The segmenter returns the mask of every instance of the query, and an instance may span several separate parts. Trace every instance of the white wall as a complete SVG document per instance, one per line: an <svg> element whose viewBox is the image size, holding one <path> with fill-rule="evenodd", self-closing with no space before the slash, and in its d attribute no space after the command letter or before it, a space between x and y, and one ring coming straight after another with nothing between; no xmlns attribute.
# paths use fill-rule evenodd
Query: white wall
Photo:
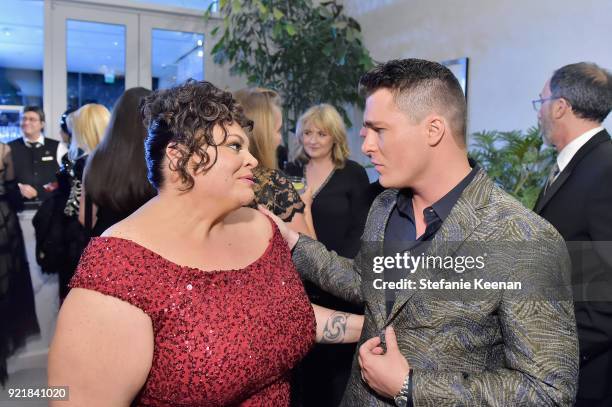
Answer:
<svg viewBox="0 0 612 407"><path fill-rule="evenodd" d="M344 0L345 10L361 24L366 46L377 61L384 61L389 59L412 57L440 61L469 56L468 96L469 133L486 129L506 130L525 129L537 123L536 113L531 106L531 100L536 99L546 81L555 69L569 63L581 61L592 61L612 71L612 0L466 0L462 1L444 0ZM612 117L608 117L605 123L612 130Z"/></svg>

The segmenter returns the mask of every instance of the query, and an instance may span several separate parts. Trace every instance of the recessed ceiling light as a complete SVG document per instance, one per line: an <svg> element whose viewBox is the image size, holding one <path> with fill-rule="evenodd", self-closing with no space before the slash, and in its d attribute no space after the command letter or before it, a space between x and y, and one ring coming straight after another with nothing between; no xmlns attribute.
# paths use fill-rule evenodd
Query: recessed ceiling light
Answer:
<svg viewBox="0 0 612 407"><path fill-rule="evenodd" d="M7 28L5 28L4 27L3 32L5 36L9 36L11 35L11 31Z"/></svg>
<svg viewBox="0 0 612 407"><path fill-rule="evenodd" d="M199 50L197 54L199 56L197 57L202 57L204 56L204 52L201 50Z"/></svg>
<svg viewBox="0 0 612 407"><path fill-rule="evenodd" d="M200 39L198 40L197 41L197 46L201 46L203 45L203 41Z"/></svg>
<svg viewBox="0 0 612 407"><path fill-rule="evenodd" d="M114 46L118 46L118 42L116 40L113 44Z"/></svg>

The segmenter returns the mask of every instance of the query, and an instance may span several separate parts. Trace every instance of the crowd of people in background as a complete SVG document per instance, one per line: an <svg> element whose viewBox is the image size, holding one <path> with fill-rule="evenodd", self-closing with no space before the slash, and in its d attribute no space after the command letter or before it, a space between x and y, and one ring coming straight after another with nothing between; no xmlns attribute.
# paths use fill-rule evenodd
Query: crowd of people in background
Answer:
<svg viewBox="0 0 612 407"><path fill-rule="evenodd" d="M350 158L345 122L335 107L322 102L300 115L295 131L297 149L281 164L283 116L281 96L272 89L248 88L229 93L207 82L190 81L169 90L126 89L111 110L94 102L67 110L60 119L60 135L69 152L60 155L60 143L45 136L46 117L39 107L25 107L22 116L23 137L0 147L0 382L7 380L6 361L31 336L39 332L26 253L17 212L34 211L36 259L43 272L59 274L59 297L63 303L49 357L49 385L70 385L72 405L92 405L99 399L110 405L164 405L282 405L303 406L443 404L449 400L500 405L527 403L588 406L611 405L612 323L608 288L612 290L612 260L606 249L595 244L577 255L559 246L560 240L612 241L612 189L603 186L612 179L612 141L601 124L612 108L612 74L594 64L580 63L559 68L546 83L537 103L543 138L560 153L534 209L541 217L521 206L494 185L479 166L467 158L465 99L455 78L443 65L421 60L398 60L379 65L362 78L360 85L366 99L361 148L381 177L372 185L364 167ZM552 284L571 278L575 303L549 301L537 311L547 318L546 327L534 323L517 304L500 297L490 304L449 311L426 299L414 299L398 317L401 296L379 298L362 287L369 241L381 241L383 253L393 253L392 243L407 242L406 251L439 239L466 241L477 235L482 239L540 239L543 249L522 266L536 273L549 272ZM466 337L451 349L446 341L449 332Z"/></svg>

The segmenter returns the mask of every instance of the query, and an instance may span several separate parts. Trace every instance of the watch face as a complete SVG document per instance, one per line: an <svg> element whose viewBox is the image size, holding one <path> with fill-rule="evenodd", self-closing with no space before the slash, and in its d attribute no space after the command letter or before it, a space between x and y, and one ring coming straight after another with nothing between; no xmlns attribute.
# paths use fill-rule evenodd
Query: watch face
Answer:
<svg viewBox="0 0 612 407"><path fill-rule="evenodd" d="M394 399L395 404L399 407L403 407L407 406L407 397L402 395L398 396L397 395Z"/></svg>

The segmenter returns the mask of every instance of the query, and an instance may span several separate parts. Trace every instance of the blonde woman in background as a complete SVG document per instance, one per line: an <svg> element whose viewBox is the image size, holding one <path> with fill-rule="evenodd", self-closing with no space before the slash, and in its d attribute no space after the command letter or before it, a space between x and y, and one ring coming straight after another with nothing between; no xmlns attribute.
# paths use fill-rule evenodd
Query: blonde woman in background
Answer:
<svg viewBox="0 0 612 407"><path fill-rule="evenodd" d="M284 174L278 170L276 151L281 142L282 115L279 94L273 90L262 88L245 88L234 93L234 98L240 103L247 118L253 121L253 130L247 133L250 141L249 152L258 160L259 164L253 171L256 182L254 189L255 195L255 203L265 207L284 221L289 223L290 227L296 231L315 238L309 206L305 205L298 193Z"/></svg>
<svg viewBox="0 0 612 407"><path fill-rule="evenodd" d="M369 182L365 169L354 161L347 159L350 153L343 119L335 108L328 104L320 104L309 109L299 118L296 131L298 142L295 160L287 166L287 174L306 177L308 191L302 196L306 200L310 197L313 202L305 204L311 207L312 218L317 239L329 249L337 252L342 257L353 258L357 254L369 207ZM326 345L317 345L303 361L298 372L299 378L298 398L304 407L312 406L321 407L339 405L349 377L355 346L349 344L332 348ZM326 307L354 313L363 313L362 306L348 303L325 292L309 282L305 282L305 287L311 302Z"/></svg>
<svg viewBox="0 0 612 407"><path fill-rule="evenodd" d="M74 172L74 177L70 195L66 206L65 213L68 217L76 215L81 219L82 184L82 178L83 172L88 156L101 141L108 125L110 117L110 112L105 106L98 104L86 104L71 115L72 119L72 137L70 147L69 156L74 162L73 170Z"/></svg>
<svg viewBox="0 0 612 407"><path fill-rule="evenodd" d="M69 292L68 284L74 273L80 257L89 240L89 236L79 223L79 218L82 195L82 182L84 169L88 156L103 138L110 118L110 112L105 106L98 104L87 104L70 114L66 123L71 131L70 145L68 155L73 166L67 169L70 182L70 192L64 208L64 214L66 218L64 224L64 239L66 246L66 259L64 265L59 271L60 295L62 301Z"/></svg>
<svg viewBox="0 0 612 407"><path fill-rule="evenodd" d="M70 156L75 161L80 158L86 156L99 144L103 137L107 127L110 117L110 112L106 107L100 104L91 103L84 105L75 112L71 114L72 128L72 135L70 147Z"/></svg>

